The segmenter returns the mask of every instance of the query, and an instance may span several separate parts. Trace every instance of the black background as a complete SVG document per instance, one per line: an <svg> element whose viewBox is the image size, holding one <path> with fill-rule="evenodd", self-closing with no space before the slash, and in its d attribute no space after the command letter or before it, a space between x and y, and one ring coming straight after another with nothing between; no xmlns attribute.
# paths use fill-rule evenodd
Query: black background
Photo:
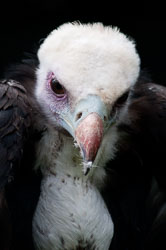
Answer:
<svg viewBox="0 0 166 250"><path fill-rule="evenodd" d="M24 57L23 52L31 52L33 49L38 47L41 39L45 38L53 29L66 22L80 21L84 23L91 22L102 22L106 25L118 26L122 32L133 38L136 42L138 51L141 58L141 67L149 72L153 80L153 81L166 85L165 69L166 65L165 61L166 53L166 36L165 7L155 3L152 7L152 3L146 5L135 1L131 4L126 5L126 1L117 3L110 1L78 1L56 0L52 1L48 0L45 1L35 2L26 1L18 2L14 1L10 2L3 2L0 7L0 25L1 29L0 40L0 77L2 77L4 71L10 63L16 63Z"/></svg>

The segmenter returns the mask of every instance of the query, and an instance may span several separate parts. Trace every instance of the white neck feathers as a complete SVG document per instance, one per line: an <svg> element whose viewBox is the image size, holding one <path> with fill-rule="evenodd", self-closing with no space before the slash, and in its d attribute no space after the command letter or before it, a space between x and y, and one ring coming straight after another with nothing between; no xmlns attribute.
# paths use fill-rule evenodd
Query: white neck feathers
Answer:
<svg viewBox="0 0 166 250"><path fill-rule="evenodd" d="M44 176L41 187L41 193L33 221L33 231L34 241L37 249L51 250L78 249L94 249L105 250L109 249L110 242L113 236L113 222L99 191L105 178L105 170L101 167L94 167L89 176L84 176L82 169L81 160L79 149L75 147L71 138L64 136L59 137L57 131L53 136L47 136L47 145L46 142L46 138L43 137L38 151L39 158L38 165L47 164L47 166L42 166ZM43 159L41 160L41 155Z"/></svg>

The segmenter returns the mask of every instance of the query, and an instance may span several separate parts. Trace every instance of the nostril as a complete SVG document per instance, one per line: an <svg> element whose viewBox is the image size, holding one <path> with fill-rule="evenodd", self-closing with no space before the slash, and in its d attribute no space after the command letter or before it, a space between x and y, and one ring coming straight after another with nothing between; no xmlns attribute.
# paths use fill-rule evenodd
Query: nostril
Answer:
<svg viewBox="0 0 166 250"><path fill-rule="evenodd" d="M79 112L76 116L76 120L74 121L78 121L82 116L82 112Z"/></svg>
<svg viewBox="0 0 166 250"><path fill-rule="evenodd" d="M104 115L104 121L108 120L107 119L106 115L105 117Z"/></svg>

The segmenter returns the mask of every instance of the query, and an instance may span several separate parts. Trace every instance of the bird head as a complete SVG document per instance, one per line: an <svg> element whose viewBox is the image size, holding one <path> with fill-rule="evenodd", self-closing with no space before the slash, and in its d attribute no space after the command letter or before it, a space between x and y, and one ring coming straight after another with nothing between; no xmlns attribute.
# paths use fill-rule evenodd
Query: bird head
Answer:
<svg viewBox="0 0 166 250"><path fill-rule="evenodd" d="M104 27L101 23L89 24L67 23L52 31L41 45L38 51L39 65L37 72L36 98L41 105L47 117L56 128L62 131L66 131L72 136L79 147L84 162L86 166L84 173L86 174L95 160L104 138L111 128L115 126L117 121L119 112L123 103L127 97L127 93L136 81L139 74L140 59L136 51L134 42L129 39L116 28L108 27Z"/></svg>

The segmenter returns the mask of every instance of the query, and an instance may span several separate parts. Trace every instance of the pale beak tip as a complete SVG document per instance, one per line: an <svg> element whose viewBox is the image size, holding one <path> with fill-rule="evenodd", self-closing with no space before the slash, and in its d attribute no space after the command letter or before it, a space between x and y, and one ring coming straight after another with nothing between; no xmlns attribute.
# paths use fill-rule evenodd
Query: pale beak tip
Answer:
<svg viewBox="0 0 166 250"><path fill-rule="evenodd" d="M90 162L84 162L83 165L83 172L85 176L88 175L89 172L92 167L92 163L93 165L92 161L88 161Z"/></svg>

